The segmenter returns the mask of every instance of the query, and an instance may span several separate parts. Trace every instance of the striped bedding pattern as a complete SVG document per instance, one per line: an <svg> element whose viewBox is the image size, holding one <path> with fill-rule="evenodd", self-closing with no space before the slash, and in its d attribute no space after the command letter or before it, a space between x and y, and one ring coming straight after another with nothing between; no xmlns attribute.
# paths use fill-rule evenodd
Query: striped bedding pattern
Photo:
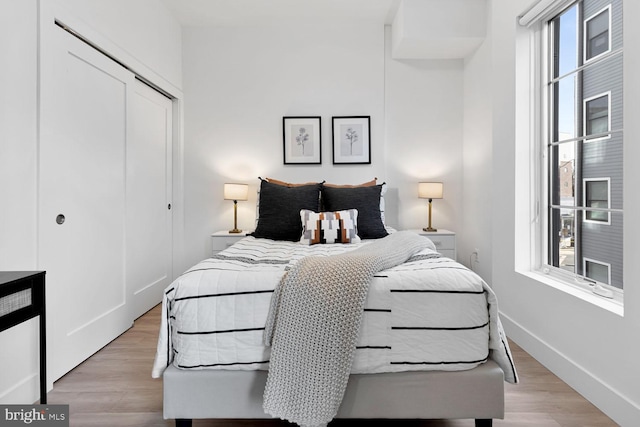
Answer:
<svg viewBox="0 0 640 427"><path fill-rule="evenodd" d="M506 338L499 320L495 295L482 279L473 272L455 261L440 256L433 247L424 250L405 263L377 274L371 282L364 312L352 373L373 373L418 370L469 370L492 357L502 368L507 381L516 383L517 377ZM326 256L342 253L367 244L367 240L357 244L302 245L296 242L278 242L249 236L213 257L200 262L178 278L166 289L163 304L162 322L152 376L158 378L169 363L183 369L216 369L243 370L268 369L270 348L263 345L262 339L273 290L286 270L304 256Z"/></svg>

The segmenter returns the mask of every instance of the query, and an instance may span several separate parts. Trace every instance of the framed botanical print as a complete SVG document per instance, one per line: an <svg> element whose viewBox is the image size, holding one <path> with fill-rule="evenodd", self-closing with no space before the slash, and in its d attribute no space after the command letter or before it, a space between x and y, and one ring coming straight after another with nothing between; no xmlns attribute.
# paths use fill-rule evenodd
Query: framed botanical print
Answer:
<svg viewBox="0 0 640 427"><path fill-rule="evenodd" d="M283 117L283 146L284 164L321 164L321 117Z"/></svg>
<svg viewBox="0 0 640 427"><path fill-rule="evenodd" d="M333 116L332 121L333 145L333 164L371 164L370 116L347 116L337 117Z"/></svg>

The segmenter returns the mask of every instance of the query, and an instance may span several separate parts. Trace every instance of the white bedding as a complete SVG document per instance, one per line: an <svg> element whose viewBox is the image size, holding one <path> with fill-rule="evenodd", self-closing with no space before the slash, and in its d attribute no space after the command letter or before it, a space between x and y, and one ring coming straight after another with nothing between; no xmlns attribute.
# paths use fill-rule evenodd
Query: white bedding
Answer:
<svg viewBox="0 0 640 427"><path fill-rule="evenodd" d="M455 261L439 256L434 248L425 250L405 263L377 274L370 285L353 366L352 373L395 372L413 370L469 370L491 357L499 363L507 381L515 383L517 376L498 316L495 295L479 276ZM268 369L270 349L262 344L264 328L273 290L287 268L304 256L338 254L368 243L305 246L299 243L276 241L247 237L213 257L199 263L179 277L167 288L163 301L162 323L152 375L158 378L169 363L183 369L218 369L245 370Z"/></svg>

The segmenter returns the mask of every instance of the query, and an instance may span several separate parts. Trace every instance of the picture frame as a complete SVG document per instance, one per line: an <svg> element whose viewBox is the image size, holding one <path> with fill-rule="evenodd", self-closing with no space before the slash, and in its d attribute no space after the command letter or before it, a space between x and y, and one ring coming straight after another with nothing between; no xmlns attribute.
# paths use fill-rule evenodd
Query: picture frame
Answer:
<svg viewBox="0 0 640 427"><path fill-rule="evenodd" d="M332 116L333 164L371 164L370 116Z"/></svg>
<svg viewBox="0 0 640 427"><path fill-rule="evenodd" d="M317 116L292 116L288 117L283 117L283 160L285 165L290 164L321 164L321 117Z"/></svg>

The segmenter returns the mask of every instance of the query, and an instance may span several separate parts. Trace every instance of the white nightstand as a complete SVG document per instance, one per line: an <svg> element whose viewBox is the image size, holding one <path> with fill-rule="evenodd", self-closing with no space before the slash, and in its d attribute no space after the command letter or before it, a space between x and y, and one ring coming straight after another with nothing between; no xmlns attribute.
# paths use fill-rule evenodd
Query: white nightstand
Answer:
<svg viewBox="0 0 640 427"><path fill-rule="evenodd" d="M456 234L452 231L444 229L439 229L434 232L427 232L420 229L413 230L414 231L419 234L430 238L436 247L437 251L444 256L456 260Z"/></svg>
<svg viewBox="0 0 640 427"><path fill-rule="evenodd" d="M212 240L212 254L214 255L232 245L247 235L250 231L238 233L231 233L228 231L219 231L211 234Z"/></svg>

